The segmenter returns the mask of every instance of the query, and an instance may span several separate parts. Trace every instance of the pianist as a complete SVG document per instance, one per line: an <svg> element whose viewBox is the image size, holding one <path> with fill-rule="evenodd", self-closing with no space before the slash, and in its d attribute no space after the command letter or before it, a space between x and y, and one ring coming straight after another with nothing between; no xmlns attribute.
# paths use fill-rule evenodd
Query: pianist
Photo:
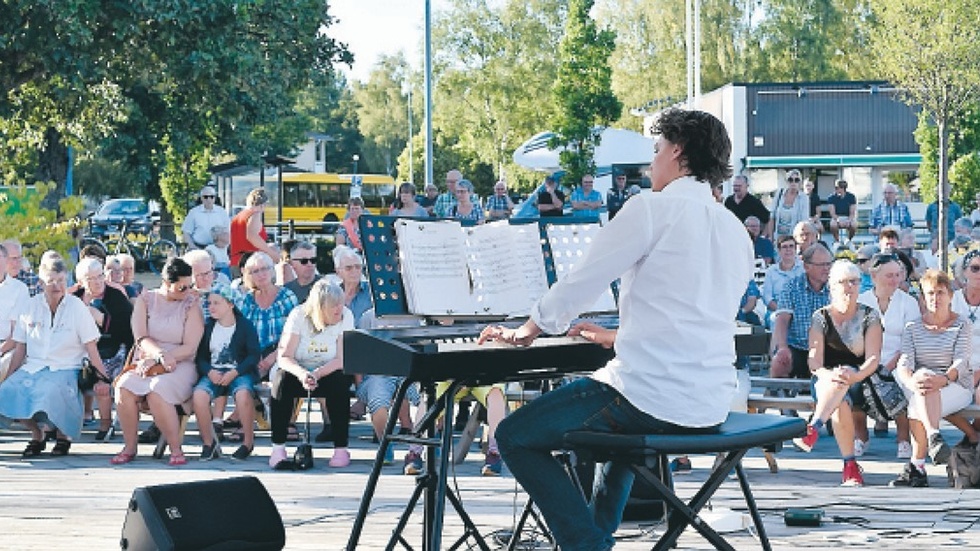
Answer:
<svg viewBox="0 0 980 551"><path fill-rule="evenodd" d="M714 201L710 189L731 176L729 161L731 146L724 125L709 113L673 109L664 113L654 127L657 139L649 174L654 193L643 193L627 203L614 219L600 231L583 261L559 282L533 308L530 320L516 330L493 326L485 328L479 341L496 340L525 346L541 333L560 334L568 330L573 318L587 309L613 280L622 277L619 331L579 325L572 332L616 349L616 357L590 377L567 384L522 407L501 422L497 436L499 449L507 466L541 510L563 551L610 549L634 478L627 464L607 463L597 475L593 504L589 508L551 452L562 447L564 433L579 430L640 434L714 431L726 419L736 384L733 315L752 273L753 248L737 217Z"/></svg>

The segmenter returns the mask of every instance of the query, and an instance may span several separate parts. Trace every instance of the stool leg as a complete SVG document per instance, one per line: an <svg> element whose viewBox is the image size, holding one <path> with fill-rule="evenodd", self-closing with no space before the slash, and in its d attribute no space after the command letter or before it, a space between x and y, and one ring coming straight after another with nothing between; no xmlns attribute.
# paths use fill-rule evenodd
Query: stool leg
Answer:
<svg viewBox="0 0 980 551"><path fill-rule="evenodd" d="M759 539L764 551L771 551L771 549L762 519L750 488L744 471L740 461L735 465L735 469L741 490L745 499L755 526Z"/></svg>

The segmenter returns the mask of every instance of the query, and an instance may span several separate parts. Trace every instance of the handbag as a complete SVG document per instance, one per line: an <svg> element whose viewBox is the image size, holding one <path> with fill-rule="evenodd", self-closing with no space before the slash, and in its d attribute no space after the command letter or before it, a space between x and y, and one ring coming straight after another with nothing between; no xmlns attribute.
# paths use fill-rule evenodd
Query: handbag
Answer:
<svg viewBox="0 0 980 551"><path fill-rule="evenodd" d="M94 388L96 384L100 382L111 383L111 381L92 365L88 358L84 358L82 362L82 366L78 373L78 384L79 390L83 392L88 391Z"/></svg>
<svg viewBox="0 0 980 551"><path fill-rule="evenodd" d="M313 458L313 450L310 441L310 412L312 401L312 391L308 389L307 393L306 414L304 442L298 446L294 454L293 461L298 470L310 470L314 467Z"/></svg>
<svg viewBox="0 0 980 551"><path fill-rule="evenodd" d="M947 471L949 486L956 489L975 489L980 488L980 451L975 447L954 446L951 450L951 452L947 465Z"/></svg>
<svg viewBox="0 0 980 551"><path fill-rule="evenodd" d="M115 385L124 374L137 368L137 366L133 360L134 353L138 346L138 344L130 348L122 369L116 378L113 383ZM156 364L148 369L145 373L144 377L148 377L160 375L168 372L162 364Z"/></svg>
<svg viewBox="0 0 980 551"><path fill-rule="evenodd" d="M861 386L865 401L864 410L870 416L879 421L891 421L908 407L908 399L891 372L887 371L884 367L879 365L878 370L862 381Z"/></svg>

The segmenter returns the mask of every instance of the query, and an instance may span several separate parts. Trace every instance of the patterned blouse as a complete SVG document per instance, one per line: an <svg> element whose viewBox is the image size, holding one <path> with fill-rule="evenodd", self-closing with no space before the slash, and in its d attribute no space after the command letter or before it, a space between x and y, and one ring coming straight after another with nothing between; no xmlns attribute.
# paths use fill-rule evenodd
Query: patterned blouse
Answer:
<svg viewBox="0 0 980 551"><path fill-rule="evenodd" d="M269 353L268 347L277 347L286 322L291 311L299 304L294 292L280 286L276 297L271 305L267 308L261 308L256 301L253 293L244 294L237 305L245 317L253 323L257 332L263 356Z"/></svg>

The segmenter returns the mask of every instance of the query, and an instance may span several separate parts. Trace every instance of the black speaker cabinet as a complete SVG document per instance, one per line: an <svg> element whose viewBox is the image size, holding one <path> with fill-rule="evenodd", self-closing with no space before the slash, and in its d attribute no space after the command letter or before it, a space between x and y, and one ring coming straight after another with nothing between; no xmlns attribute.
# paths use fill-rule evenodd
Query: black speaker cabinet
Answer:
<svg viewBox="0 0 980 551"><path fill-rule="evenodd" d="M147 550L182 551L197 550L221 551L242 550L282 550L285 545L285 533L282 519L271 497L259 480L254 476L216 480L143 487L135 490L129 504L122 532L121 549L141 551Z"/></svg>

